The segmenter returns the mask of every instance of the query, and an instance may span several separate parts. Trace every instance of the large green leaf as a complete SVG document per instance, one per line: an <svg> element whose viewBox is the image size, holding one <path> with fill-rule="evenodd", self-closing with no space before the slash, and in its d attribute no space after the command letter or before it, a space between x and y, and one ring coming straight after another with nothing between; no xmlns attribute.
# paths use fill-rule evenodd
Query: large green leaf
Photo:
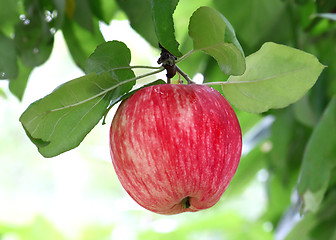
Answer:
<svg viewBox="0 0 336 240"><path fill-rule="evenodd" d="M152 15L152 5L151 0L117 0L118 5L123 9L127 16L133 29L135 30L150 43L153 47L158 47L158 39L157 39L154 27Z"/></svg>
<svg viewBox="0 0 336 240"><path fill-rule="evenodd" d="M179 43L176 41L175 36L174 23L173 18L173 14L177 5L180 0L152 0L152 13L154 24L155 29L157 37L161 45L171 53L177 57L179 57L182 55L178 49Z"/></svg>
<svg viewBox="0 0 336 240"><path fill-rule="evenodd" d="M118 98L130 90L134 84L134 75L133 71L129 69L125 69L113 71L113 68L129 66L131 58L130 52L126 45L120 42L114 41L105 43L97 47L96 51L91 55L88 61L87 71L91 73L79 78L70 81L60 86L47 96L31 104L21 116L20 121L32 141L38 148L40 153L46 157L52 157L76 147L99 121L103 116L111 100Z"/></svg>
<svg viewBox="0 0 336 240"><path fill-rule="evenodd" d="M315 56L294 48L269 42L264 44L260 50L246 58L246 70L244 74L240 76L231 76L228 81L222 83L222 87L224 94L230 102L238 108L244 111L257 113L264 112L272 108L282 108L297 101L314 85L318 78L324 67Z"/></svg>
<svg viewBox="0 0 336 240"><path fill-rule="evenodd" d="M334 97L329 104L318 124L315 128L306 147L304 154L300 180L298 184L298 190L303 199L304 210L316 211L318 208L323 198L329 182L331 172L336 165L336 150L335 146L336 140L336 97Z"/></svg>
<svg viewBox="0 0 336 240"><path fill-rule="evenodd" d="M240 75L244 73L245 69L245 59L243 51L235 35L234 29L226 18L217 11L208 7L202 7L196 10L190 19L189 28L189 35L193 40L194 50L199 50L207 53L216 59L221 69L225 74Z"/></svg>

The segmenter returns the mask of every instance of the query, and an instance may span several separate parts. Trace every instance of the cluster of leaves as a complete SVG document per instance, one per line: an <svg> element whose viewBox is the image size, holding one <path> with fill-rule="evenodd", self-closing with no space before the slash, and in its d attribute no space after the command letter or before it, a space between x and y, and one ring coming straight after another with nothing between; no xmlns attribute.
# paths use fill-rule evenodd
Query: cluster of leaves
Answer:
<svg viewBox="0 0 336 240"><path fill-rule="evenodd" d="M123 11L136 31L154 47L158 47L158 43L178 58L177 65L192 77L197 73L203 73L204 83L220 90L235 107L244 133L256 125L264 115L272 115L275 119L270 129L270 135L256 142L253 149L243 158L231 185L231 189L243 189L261 168L268 170L269 207L260 221L269 221L281 232L283 221L292 211L299 212L298 202L307 216L293 228L287 239L294 239L300 233L300 239L328 239L336 236L335 229L330 227L336 224L334 205L336 186L335 170L336 156L336 139L333 133L336 129L336 89L335 78L336 74L335 45L336 34L335 13L336 5L335 1L291 0L284 1L276 0L234 0L185 2L176 0L141 0L119 0L115 1L71 0L27 0L23 1L1 0L8 8L8 16L0 17L0 78L9 79L9 88L18 98L22 97L29 74L33 68L47 61L52 49L54 32L61 30L74 60L86 75L63 84L52 93L30 105L20 119L27 134L43 156L52 157L76 147L105 114L108 108L128 96L137 79L162 71L164 67L151 67L154 71L136 77L130 65L131 53L125 44L117 41L105 42L99 30L99 21L110 22L118 11ZM317 59L329 67L314 84L324 67ZM297 191L299 198L293 204L291 196ZM260 145L271 145L266 154ZM70 134L72 138L63 138ZM159 81L152 84L163 83Z"/></svg>

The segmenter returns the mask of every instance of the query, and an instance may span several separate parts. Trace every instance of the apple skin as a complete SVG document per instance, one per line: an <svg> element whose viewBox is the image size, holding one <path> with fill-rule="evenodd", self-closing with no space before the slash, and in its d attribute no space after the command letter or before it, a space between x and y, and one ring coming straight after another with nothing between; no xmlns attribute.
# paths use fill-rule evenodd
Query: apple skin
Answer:
<svg viewBox="0 0 336 240"><path fill-rule="evenodd" d="M110 130L110 151L113 164L117 175L123 187L136 202L150 211L161 214L175 214L185 212L193 212L208 208L216 204L228 186L236 171L241 157L242 139L240 126L234 110L223 96L217 91L207 86L194 84L185 85L179 84L162 84L143 88L121 103L113 119Z"/></svg>

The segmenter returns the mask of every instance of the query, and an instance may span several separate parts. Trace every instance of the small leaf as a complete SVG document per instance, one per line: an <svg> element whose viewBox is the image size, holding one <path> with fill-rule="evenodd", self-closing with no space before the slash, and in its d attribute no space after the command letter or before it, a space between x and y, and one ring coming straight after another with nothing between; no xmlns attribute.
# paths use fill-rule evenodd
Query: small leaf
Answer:
<svg viewBox="0 0 336 240"><path fill-rule="evenodd" d="M223 82L222 87L224 94L230 102L238 108L244 111L258 113L264 112L272 108L282 108L297 101L314 85L318 78L324 67L317 59L316 57L308 53L290 47L269 42L264 44L260 50L246 58L246 70L244 74L240 76L231 76L227 82Z"/></svg>
<svg viewBox="0 0 336 240"><path fill-rule="evenodd" d="M120 42L114 41L101 44L97 49L90 57L88 64L91 73L85 76L70 81L60 86L50 94L30 105L25 112L21 115L20 120L27 134L43 156L48 157L52 157L76 147L99 121L103 116L108 106L111 101L118 98L130 90L135 83L133 70L127 69L118 70L111 74L113 68L129 66L130 60L130 53L126 45ZM101 70L107 68L111 70L98 74Z"/></svg>
<svg viewBox="0 0 336 240"><path fill-rule="evenodd" d="M180 0L152 0L152 14L154 22L154 25L157 37L161 45L171 53L177 57L183 56L178 49L179 44L175 38L175 34L173 16L172 16L179 1Z"/></svg>
<svg viewBox="0 0 336 240"><path fill-rule="evenodd" d="M116 0L121 9L125 12L128 17L131 27L136 31L150 43L153 47L158 47L158 40L156 36L152 15L152 0L141 0L141 4L138 0Z"/></svg>
<svg viewBox="0 0 336 240"><path fill-rule="evenodd" d="M304 211L308 210L315 212L318 208L323 198L329 182L331 172L336 165L336 147L335 149L336 135L333 133L336 133L336 96L330 102L325 110L323 115L313 132L306 147L303 158L303 161L301 169L301 176L298 185L298 190L303 199Z"/></svg>
<svg viewBox="0 0 336 240"><path fill-rule="evenodd" d="M189 28L189 35L193 40L194 46L194 50L200 50L210 55L216 59L221 69L225 74L240 75L244 73L245 69L245 59L243 51L235 35L234 29L226 18L217 11L208 7L201 7L197 10L196 10L190 19Z"/></svg>

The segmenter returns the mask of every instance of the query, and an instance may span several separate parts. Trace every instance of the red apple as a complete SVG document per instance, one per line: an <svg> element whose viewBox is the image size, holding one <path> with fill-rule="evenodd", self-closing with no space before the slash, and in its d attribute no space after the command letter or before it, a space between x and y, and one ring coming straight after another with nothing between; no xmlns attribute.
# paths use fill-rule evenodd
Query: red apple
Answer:
<svg viewBox="0 0 336 240"><path fill-rule="evenodd" d="M148 210L162 214L175 214L188 211L193 212L208 208L216 204L228 186L236 171L241 156L242 140L240 126L235 113L225 98L218 91L203 85L162 84L143 88L121 103L113 119L110 130L110 152L116 173L122 185L128 193L135 201Z"/></svg>

